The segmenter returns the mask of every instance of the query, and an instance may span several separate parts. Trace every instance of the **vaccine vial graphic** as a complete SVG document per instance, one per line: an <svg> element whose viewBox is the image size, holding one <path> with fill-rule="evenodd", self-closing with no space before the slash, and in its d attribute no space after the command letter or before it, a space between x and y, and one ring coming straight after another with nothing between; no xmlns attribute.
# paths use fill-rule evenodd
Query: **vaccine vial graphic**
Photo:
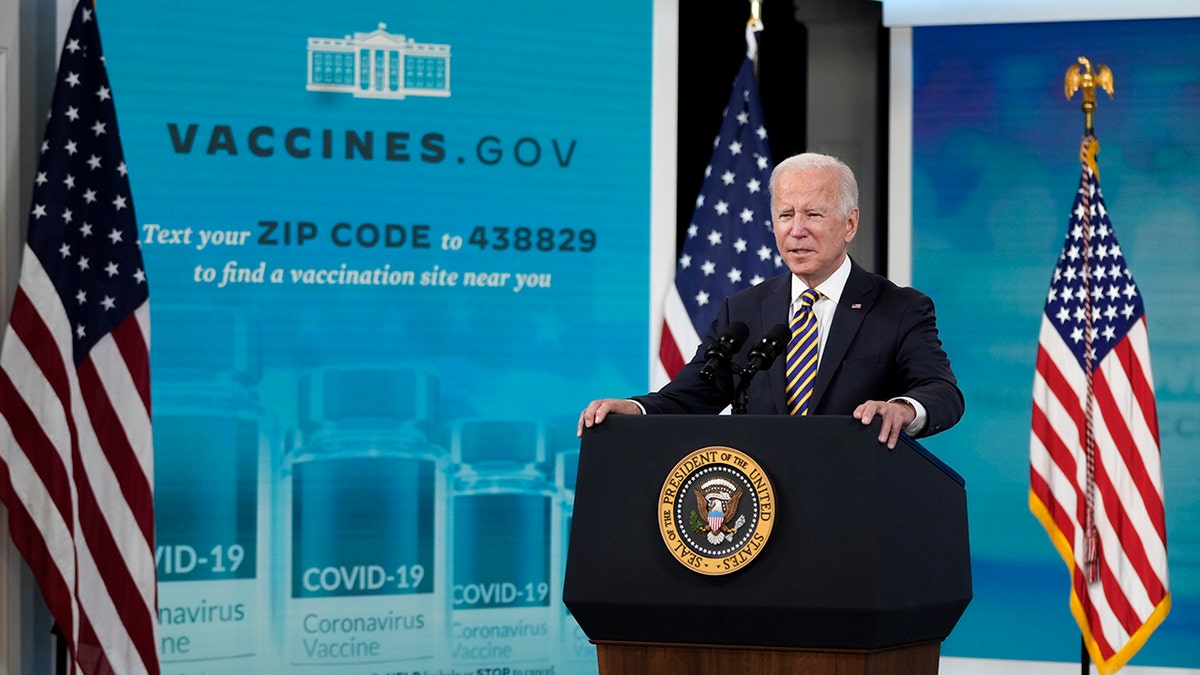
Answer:
<svg viewBox="0 0 1200 675"><path fill-rule="evenodd" d="M284 655L291 672L366 673L436 669L444 655L448 614L446 538L446 452L429 441L425 430L434 413L434 381L425 375L404 369L343 367L314 372L301 378L299 406L300 432L284 463L281 496L287 505L286 532L291 533L286 564Z"/></svg>
<svg viewBox="0 0 1200 675"><path fill-rule="evenodd" d="M535 421L470 419L457 421L451 428L451 449L455 470L453 482L453 507L452 654L455 671L484 672L547 671L558 651L555 642L557 608L553 606L551 558L553 484L547 478L545 431L543 425Z"/></svg>
<svg viewBox="0 0 1200 675"><path fill-rule="evenodd" d="M573 511L579 453L578 447L558 452L555 457L554 481L557 491L553 521L555 539L551 549L555 555L554 566L555 576L553 586L557 611L557 634L562 663L566 672L592 672L596 669L597 660L595 648L562 601L562 593Z"/></svg>
<svg viewBox="0 0 1200 675"><path fill-rule="evenodd" d="M261 670L268 617L269 494L270 458L275 454L269 425L255 389L261 375L258 340L246 317L220 310L200 311L156 306L154 335L154 401L156 562L159 585L159 648L162 673L255 673Z"/></svg>

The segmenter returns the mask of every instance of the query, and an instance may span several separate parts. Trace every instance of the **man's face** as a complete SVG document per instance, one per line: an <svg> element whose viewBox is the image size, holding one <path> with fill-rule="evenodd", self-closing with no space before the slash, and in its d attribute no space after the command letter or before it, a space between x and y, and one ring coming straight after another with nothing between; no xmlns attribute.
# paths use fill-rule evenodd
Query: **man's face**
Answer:
<svg viewBox="0 0 1200 675"><path fill-rule="evenodd" d="M859 215L857 207L847 215L840 212L835 174L830 168L787 172L778 176L772 202L773 223L777 247L785 263L792 272L810 287L815 287L829 277L841 264L846 254L846 247L856 234Z"/></svg>

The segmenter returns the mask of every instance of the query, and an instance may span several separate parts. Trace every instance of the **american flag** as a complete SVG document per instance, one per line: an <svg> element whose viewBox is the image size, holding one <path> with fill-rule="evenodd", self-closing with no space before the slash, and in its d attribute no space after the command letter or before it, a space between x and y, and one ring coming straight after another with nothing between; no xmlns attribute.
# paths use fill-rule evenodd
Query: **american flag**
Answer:
<svg viewBox="0 0 1200 675"><path fill-rule="evenodd" d="M1103 675L1118 671L1138 650L1170 611L1159 435L1143 300L1117 240L1103 202L1095 160L1099 145L1089 134L1081 146L1082 175L1065 242L1054 273L1041 324L1033 392L1030 505L1068 566L1071 582L1070 605L1092 660Z"/></svg>
<svg viewBox="0 0 1200 675"><path fill-rule="evenodd" d="M90 0L82 0L76 7L64 45L36 178L19 282L0 354L0 496L8 509L10 534L34 575L68 649L71 673L158 673L153 500L153 468L150 399L148 294L129 186L96 19Z"/></svg>
<svg viewBox="0 0 1200 675"><path fill-rule="evenodd" d="M753 49L740 66L701 188L677 266L674 283L668 292L664 307L664 319L656 380L669 380L691 358L714 318L721 301L732 293L758 283L782 271L782 262L776 250L770 214L769 179L773 167L754 72Z"/></svg>

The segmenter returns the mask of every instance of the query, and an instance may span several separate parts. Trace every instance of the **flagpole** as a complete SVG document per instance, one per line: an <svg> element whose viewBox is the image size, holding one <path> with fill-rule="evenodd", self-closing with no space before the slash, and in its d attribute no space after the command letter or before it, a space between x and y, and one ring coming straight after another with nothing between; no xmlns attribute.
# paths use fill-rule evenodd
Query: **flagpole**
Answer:
<svg viewBox="0 0 1200 675"><path fill-rule="evenodd" d="M1090 297L1090 251L1091 225L1088 208L1083 210L1083 251L1082 270L1084 287L1089 289L1085 296L1085 375L1087 384L1085 449L1086 459L1086 510L1083 536L1085 541L1084 576L1087 584L1097 582L1099 575L1099 556L1097 530L1094 517L1095 481L1095 438L1093 430L1093 413L1095 400L1093 392L1093 357ZM1113 80L1111 70L1102 64L1094 72L1091 62L1081 55L1077 60L1078 65L1068 67L1064 82L1064 94L1069 101L1077 90L1083 90L1082 110L1085 118L1085 126L1081 149L1081 161L1088 162L1098 150L1094 132L1094 112L1096 108L1095 88L1100 87L1113 97ZM1081 675L1089 675L1091 662L1085 635L1081 631L1080 642Z"/></svg>

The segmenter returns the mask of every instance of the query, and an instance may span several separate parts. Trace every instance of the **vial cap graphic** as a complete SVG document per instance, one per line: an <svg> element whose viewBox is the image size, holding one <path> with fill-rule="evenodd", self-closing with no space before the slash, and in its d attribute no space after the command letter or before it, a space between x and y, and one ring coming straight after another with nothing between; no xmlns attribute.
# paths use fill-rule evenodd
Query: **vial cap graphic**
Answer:
<svg viewBox="0 0 1200 675"><path fill-rule="evenodd" d="M509 464L521 465L542 463L546 460L545 437L544 425L531 420L470 419L457 421L452 428L451 449L453 463L468 465Z"/></svg>
<svg viewBox="0 0 1200 675"><path fill-rule="evenodd" d="M153 365L156 371L188 374L187 380L206 379L226 379L245 386L255 385L262 377L262 349L258 326L241 311L227 307L215 306L155 304L151 313L151 331L153 350Z"/></svg>
<svg viewBox="0 0 1200 675"><path fill-rule="evenodd" d="M309 373L301 378L299 409L301 425L306 428L322 424L375 420L393 422L413 421L426 423L432 419L435 400L435 380L426 374L403 368L342 366L329 368Z"/></svg>

